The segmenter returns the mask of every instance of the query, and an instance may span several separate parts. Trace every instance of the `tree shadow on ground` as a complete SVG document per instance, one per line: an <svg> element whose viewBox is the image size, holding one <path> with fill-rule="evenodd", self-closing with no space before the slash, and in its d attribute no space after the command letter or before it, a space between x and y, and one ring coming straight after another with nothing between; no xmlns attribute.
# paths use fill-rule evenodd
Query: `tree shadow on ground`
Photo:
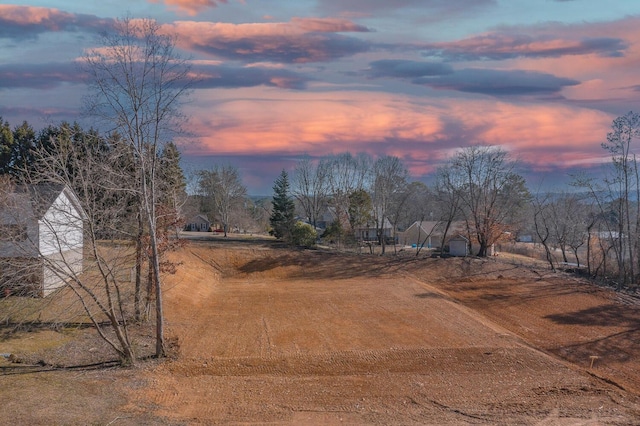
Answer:
<svg viewBox="0 0 640 426"><path fill-rule="evenodd" d="M274 255L251 260L237 269L239 273L252 274L266 272L279 268L286 268L293 267L285 273L286 278L296 279L301 278L334 279L345 279L365 276L378 276L389 271L390 262L388 258L377 256L361 255L320 250L289 249L282 252L276 251Z"/></svg>
<svg viewBox="0 0 640 426"><path fill-rule="evenodd" d="M549 319L558 324L569 325L596 326L608 326L629 327L633 329L640 329L640 314L637 309L625 305L612 303L607 305L597 306L580 310L574 312L558 313L545 316L545 318Z"/></svg>
<svg viewBox="0 0 640 426"><path fill-rule="evenodd" d="M613 362L622 363L636 360L637 356L640 352L640 329L632 329L605 336L585 342L577 343L554 348L550 348L550 351L566 359L572 360L578 364L586 365L591 356L598 356L597 361L598 365L606 365Z"/></svg>
<svg viewBox="0 0 640 426"><path fill-rule="evenodd" d="M417 298L424 299L440 299L451 300L450 298L438 293L434 292L424 292L426 293L421 293L415 294L416 299Z"/></svg>
<svg viewBox="0 0 640 426"><path fill-rule="evenodd" d="M603 329L603 335L590 340L548 349L552 352L564 358L586 366L595 356L598 367L605 367L612 363L625 363L634 361L640 352L640 313L634 308L620 304L607 304L607 305L592 307L572 312L552 314L544 317L559 325L593 327L610 327L614 329L610 331ZM639 381L638 372L627 375L626 380ZM619 330L626 327L626 330Z"/></svg>

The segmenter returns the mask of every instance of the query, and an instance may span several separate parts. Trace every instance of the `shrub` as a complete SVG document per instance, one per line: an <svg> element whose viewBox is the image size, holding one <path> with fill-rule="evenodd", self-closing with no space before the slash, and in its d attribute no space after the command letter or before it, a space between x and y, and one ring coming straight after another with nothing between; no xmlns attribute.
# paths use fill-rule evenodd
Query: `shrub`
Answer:
<svg viewBox="0 0 640 426"><path fill-rule="evenodd" d="M317 237L317 233L315 229L310 225L306 223L300 222L296 222L293 229L292 236L292 243L299 246L310 247L314 246L316 242Z"/></svg>

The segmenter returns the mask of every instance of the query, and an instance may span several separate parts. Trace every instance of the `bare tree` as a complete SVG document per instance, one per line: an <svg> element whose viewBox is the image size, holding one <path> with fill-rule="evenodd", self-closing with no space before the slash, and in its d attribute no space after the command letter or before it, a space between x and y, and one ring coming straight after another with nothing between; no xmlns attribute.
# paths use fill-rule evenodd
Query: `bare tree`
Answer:
<svg viewBox="0 0 640 426"><path fill-rule="evenodd" d="M121 190L138 193L138 202L148 230L150 251L150 262L153 270L156 312L156 356L165 356L164 323L161 275L157 235L157 193L156 189L159 163L159 153L164 145L179 131L182 118L180 111L181 101L188 92L189 84L189 66L175 51L176 38L161 33L159 24L155 20L125 18L115 22L115 33L104 35L101 48L90 50L84 59L91 94L87 99L87 113L99 119L108 126L110 131L117 131L130 146L136 168L139 172L136 182L114 182Z"/></svg>
<svg viewBox="0 0 640 426"><path fill-rule="evenodd" d="M298 161L291 180L291 190L292 194L296 199L313 227L316 228L318 220L323 208L326 204L328 196L327 167L327 162L320 160L316 166L308 157Z"/></svg>
<svg viewBox="0 0 640 426"><path fill-rule="evenodd" d="M617 229L618 235L617 244L618 260L621 278L624 284L635 280L636 255L638 248L638 230L640 223L640 203L635 202L635 210L632 205L632 197L640 201L640 179L637 159L633 150L632 143L635 139L640 138L640 114L630 112L625 115L615 119L612 124L612 131L607 134L607 142L602 144L603 148L611 154L612 163L612 171L605 181L616 198L614 205L617 213Z"/></svg>
<svg viewBox="0 0 640 426"><path fill-rule="evenodd" d="M342 154L330 156L322 160L322 167L326 167L328 189L331 204L336 211L337 219L342 227L350 226L349 213L349 196L354 192L361 189L366 189L369 184L371 165L372 160L367 154L359 154L355 157L351 154L347 152Z"/></svg>
<svg viewBox="0 0 640 426"><path fill-rule="evenodd" d="M554 214L548 195L542 195L537 197L532 198L533 212L533 219L534 229L537 237L544 249L546 259L550 266L551 270L555 272L555 260L550 247L550 242L552 233Z"/></svg>
<svg viewBox="0 0 640 426"><path fill-rule="evenodd" d="M238 169L229 165L227 166L216 166L211 170L204 170L199 172L199 183L200 193L213 211L222 224L225 238L227 236L231 218L233 213L238 211L243 207L246 197L247 191L242 182Z"/></svg>
<svg viewBox="0 0 640 426"><path fill-rule="evenodd" d="M392 207L392 203L396 195L402 193L408 185L408 171L398 157L390 156L385 156L376 160L373 167L373 195L372 199L374 212L376 218L378 238L381 245L381 254L385 253L387 239L384 233L386 225L389 220L390 211Z"/></svg>
<svg viewBox="0 0 640 426"><path fill-rule="evenodd" d="M524 206L530 197L524 179L514 171L515 164L508 160L506 151L490 146L484 146L476 145L459 150L451 160L449 166L456 177L453 181L460 183L461 199L467 221L479 244L478 256L483 257L487 256L489 248L498 241L508 229L514 217Z"/></svg>
<svg viewBox="0 0 640 426"><path fill-rule="evenodd" d="M398 231L405 230L414 222L416 217L420 217L427 208L427 202L430 192L424 183L415 181L408 183L392 195L390 206L388 213L388 217L394 232L393 236L395 240ZM397 253L397 245L394 245L394 253Z"/></svg>
<svg viewBox="0 0 640 426"><path fill-rule="evenodd" d="M435 219L444 224L444 231L443 229L441 256L444 256L444 245L452 225L462 212L462 191L465 186L464 181L464 176L456 172L457 170L446 167L439 167L436 173L435 192Z"/></svg>

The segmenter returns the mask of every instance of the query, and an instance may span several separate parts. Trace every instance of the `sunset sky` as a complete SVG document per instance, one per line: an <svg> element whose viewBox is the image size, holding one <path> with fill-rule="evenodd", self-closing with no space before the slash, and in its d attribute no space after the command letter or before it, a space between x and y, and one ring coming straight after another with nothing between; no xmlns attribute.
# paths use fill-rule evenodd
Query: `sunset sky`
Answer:
<svg viewBox="0 0 640 426"><path fill-rule="evenodd" d="M640 1L634 0L89 0L36 0L0 5L0 116L14 127L26 120L37 130L64 120L92 126L80 116L82 96L87 92L76 64L86 50L96 46L97 35L119 17L155 18L167 33L177 34L182 55L192 59L194 68L203 78L194 91L185 110L193 136L180 142L187 171L217 164L237 165L251 194L270 194L274 180L283 168L290 171L302 156L318 157L344 152L367 152L373 156L394 155L402 159L415 179L424 179L457 148L480 143L498 145L512 153L531 186L568 182L567 174L594 167L607 157L601 146L614 118L632 110L640 113Z"/></svg>

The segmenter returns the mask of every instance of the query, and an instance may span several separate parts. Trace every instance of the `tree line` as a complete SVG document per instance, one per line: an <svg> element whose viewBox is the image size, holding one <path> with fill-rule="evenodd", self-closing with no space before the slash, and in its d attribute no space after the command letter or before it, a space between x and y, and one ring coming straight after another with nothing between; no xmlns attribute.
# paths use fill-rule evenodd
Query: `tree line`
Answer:
<svg viewBox="0 0 640 426"><path fill-rule="evenodd" d="M274 185L274 212L271 217L272 226L281 228L274 235L295 241L293 215L300 217L315 230L323 221L321 215L331 212L331 220L320 237L348 245L361 245L368 229L374 230L374 239L384 255L387 241L394 242L394 236L385 234L387 228L394 232L407 229L412 223L425 221L438 222L445 241L455 222L463 224L463 231L476 248L474 255L487 256L491 247L521 240L530 241L540 248L551 269L563 268L576 269L594 278L612 281L619 287L630 285L636 286L640 275L640 172L634 144L640 136L640 114L631 112L615 119L602 147L612 160L603 166L603 176L573 175L569 187L552 192L542 191L531 192L525 179L517 171L518 165L505 150L495 146L475 145L456 150L435 172L432 186L410 180L406 167L398 157L386 156L375 159L364 153L353 155L347 152L315 159L303 158L297 163L290 176L285 170ZM422 246L421 241L416 241L418 254Z"/></svg>
<svg viewBox="0 0 640 426"><path fill-rule="evenodd" d="M341 244L352 245L375 242L384 254L388 243L395 243L395 231L408 228L413 222L429 220L444 223L445 234L454 221L465 221L468 237L479 244L478 256L486 256L489 248L510 232L522 225L524 210L531 197L523 177L515 172L515 163L509 160L506 152L498 147L477 145L459 150L437 170L435 183L430 187L421 182L410 180L407 168L397 156L385 156L375 159L366 154L345 153L327 156L314 161L308 158L300 160L293 171L291 179L284 170L274 187L274 213L270 219L274 227L284 224L293 229L293 203L285 204L287 197L295 201L299 215L316 230L323 221L321 216L330 213L330 222L321 237L334 240ZM278 231L275 236L291 236L291 232Z"/></svg>

